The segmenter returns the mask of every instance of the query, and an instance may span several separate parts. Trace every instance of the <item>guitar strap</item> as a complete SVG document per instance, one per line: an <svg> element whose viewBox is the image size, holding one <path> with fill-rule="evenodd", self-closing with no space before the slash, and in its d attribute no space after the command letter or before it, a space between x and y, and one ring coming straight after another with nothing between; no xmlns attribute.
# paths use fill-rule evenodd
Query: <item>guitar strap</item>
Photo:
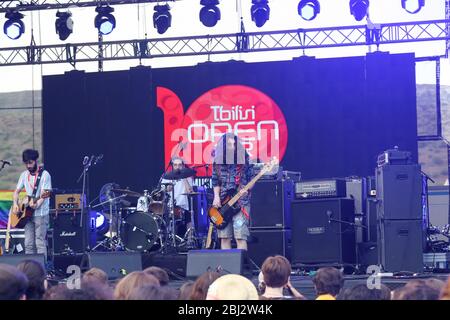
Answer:
<svg viewBox="0 0 450 320"><path fill-rule="evenodd" d="M39 187L41 178L42 178L42 174L44 170L43 167L40 167L38 171L38 175L37 175L33 190L31 197L32 198L36 198L37 191Z"/></svg>

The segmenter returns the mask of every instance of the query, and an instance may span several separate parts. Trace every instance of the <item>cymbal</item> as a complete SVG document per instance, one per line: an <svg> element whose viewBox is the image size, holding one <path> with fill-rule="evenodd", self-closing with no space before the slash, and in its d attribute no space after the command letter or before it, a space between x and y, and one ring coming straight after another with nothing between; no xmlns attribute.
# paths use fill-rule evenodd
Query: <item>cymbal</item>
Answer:
<svg viewBox="0 0 450 320"><path fill-rule="evenodd" d="M199 195L202 193L198 192L192 192L190 193L183 193L180 195L190 196Z"/></svg>
<svg viewBox="0 0 450 320"><path fill-rule="evenodd" d="M192 169L188 168L182 168L184 169L174 170L173 171L166 173L163 177L164 179L171 180L178 180L190 177L195 175L196 173L196 171Z"/></svg>
<svg viewBox="0 0 450 320"><path fill-rule="evenodd" d="M143 195L137 192L125 189L111 189L112 192L126 194L127 196L134 197L140 197Z"/></svg>

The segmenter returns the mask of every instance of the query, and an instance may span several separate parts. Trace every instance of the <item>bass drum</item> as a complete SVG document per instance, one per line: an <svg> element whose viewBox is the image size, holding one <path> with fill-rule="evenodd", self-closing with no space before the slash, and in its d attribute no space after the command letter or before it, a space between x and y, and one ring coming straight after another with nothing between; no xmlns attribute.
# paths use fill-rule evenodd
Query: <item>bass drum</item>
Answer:
<svg viewBox="0 0 450 320"><path fill-rule="evenodd" d="M121 239L126 249L130 251L136 251L140 252L157 250L160 246L164 226L161 217L147 213L139 212L135 212L128 215L123 221L121 231Z"/></svg>

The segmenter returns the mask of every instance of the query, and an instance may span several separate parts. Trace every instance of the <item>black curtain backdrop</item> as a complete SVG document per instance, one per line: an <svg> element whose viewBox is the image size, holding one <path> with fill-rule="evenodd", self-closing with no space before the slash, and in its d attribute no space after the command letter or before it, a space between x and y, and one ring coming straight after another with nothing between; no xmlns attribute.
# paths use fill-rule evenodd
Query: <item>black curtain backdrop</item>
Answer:
<svg viewBox="0 0 450 320"><path fill-rule="evenodd" d="M318 178L373 175L377 156L381 152L395 146L412 152L417 162L417 133L415 65L413 54L392 55L387 53L376 53L361 57L326 59L317 59L305 57L282 62L248 63L241 62L205 63L197 66L159 69L137 68L125 71L87 74L80 72L44 77L43 93L44 143L46 167L52 175L54 186L65 189L79 187L75 182L82 169L81 163L84 155L104 153L104 162L91 171L91 197L96 195L104 183L113 182L138 191L154 187L164 168L163 115L161 110L155 106L155 90L158 85L176 92L186 110L195 99L210 89L229 84L251 86L270 96L281 108L288 124L288 146L282 165L285 170L301 171L304 178Z"/></svg>

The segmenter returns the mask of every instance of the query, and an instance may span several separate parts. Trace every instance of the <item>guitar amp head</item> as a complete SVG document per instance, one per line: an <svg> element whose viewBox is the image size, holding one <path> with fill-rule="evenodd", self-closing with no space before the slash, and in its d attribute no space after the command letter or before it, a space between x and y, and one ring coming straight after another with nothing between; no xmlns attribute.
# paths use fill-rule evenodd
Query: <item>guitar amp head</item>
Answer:
<svg viewBox="0 0 450 320"><path fill-rule="evenodd" d="M55 195L55 209L58 210L81 210L83 204L85 204L85 201L82 201L82 195L80 194L57 194L59 195Z"/></svg>

